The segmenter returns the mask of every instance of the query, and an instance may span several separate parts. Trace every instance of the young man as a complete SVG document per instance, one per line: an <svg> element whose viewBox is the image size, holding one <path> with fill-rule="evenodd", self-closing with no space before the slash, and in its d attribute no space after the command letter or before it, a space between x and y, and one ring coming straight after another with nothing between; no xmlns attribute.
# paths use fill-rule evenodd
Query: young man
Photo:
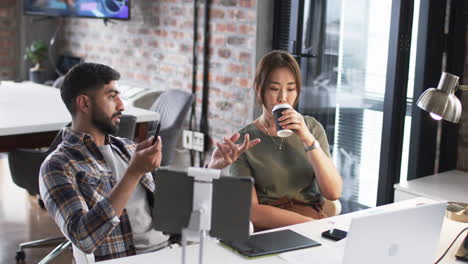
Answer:
<svg viewBox="0 0 468 264"><path fill-rule="evenodd" d="M167 246L169 237L153 229L151 216L152 194L155 190L155 184L150 173L160 166L162 144L160 137L156 144L152 144L152 137L138 144L125 139L111 136L117 129L124 107L116 87L116 81L120 79L120 74L111 68L100 64L84 63L73 67L66 76L61 91L61 97L72 116L72 127L64 130L63 141L53 153L42 164L40 174L40 188L41 196L47 208L67 238L77 247L86 253L93 253L96 261L122 257L142 253L154 251ZM259 140L250 141L247 135L242 145L233 144L240 137L237 133L222 143L218 142L208 167L222 169L236 160L241 153L257 144Z"/></svg>

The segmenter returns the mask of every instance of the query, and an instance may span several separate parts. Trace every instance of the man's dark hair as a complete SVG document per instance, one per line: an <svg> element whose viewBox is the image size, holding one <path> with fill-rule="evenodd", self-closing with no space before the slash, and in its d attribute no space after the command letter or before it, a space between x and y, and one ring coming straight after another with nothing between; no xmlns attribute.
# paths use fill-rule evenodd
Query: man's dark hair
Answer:
<svg viewBox="0 0 468 264"><path fill-rule="evenodd" d="M74 115L76 111L76 98L80 95L90 91L94 91L99 89L113 81L120 79L120 75L117 71L106 65L93 63L82 63L73 67L65 76L63 84L61 88L61 96L64 103L71 114Z"/></svg>

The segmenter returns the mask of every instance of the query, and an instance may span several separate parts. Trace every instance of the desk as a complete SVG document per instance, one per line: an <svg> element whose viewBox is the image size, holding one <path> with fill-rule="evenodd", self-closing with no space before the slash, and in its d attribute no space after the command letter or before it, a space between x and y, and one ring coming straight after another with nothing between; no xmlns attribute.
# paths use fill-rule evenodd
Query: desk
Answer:
<svg viewBox="0 0 468 264"><path fill-rule="evenodd" d="M71 117L69 113L61 99L59 89L30 82L26 82L18 83L6 81L2 81L0 85L0 152L7 152L16 148L30 148L45 147L49 146L58 131L64 126L71 121ZM149 123L160 118L158 113L131 106L128 106L124 112L125 114L137 116L137 120L136 137L138 141L146 140Z"/></svg>
<svg viewBox="0 0 468 264"><path fill-rule="evenodd" d="M305 236L322 243L322 246L302 250L307 250L314 254L314 258L325 260L330 258L330 252L337 254L343 254L343 251L338 249L334 250L338 244L321 237L322 232L329 229L333 226L341 229L348 230L352 217L365 214L376 208L370 208L370 209L310 222L287 227ZM283 264L290 263L278 255L271 256L254 259L247 259L228 249L222 246L213 239L205 244L205 258L204 260L206 264L232 264L237 263L264 264ZM181 263L181 248L175 248L173 249L166 249L151 253L101 262L103 264L114 264L135 263L139 264L152 263ZM441 237L436 255L437 259L443 253L454 238L467 224L452 221L448 219L444 219ZM398 209L412 206L418 203L431 203L433 200L421 197L383 206L378 209L384 208L390 210ZM459 238L447 255L440 263L465 263L456 260L454 256L456 251L463 240ZM198 251L198 245L192 245L187 248L187 258L192 260L191 263L196 263Z"/></svg>
<svg viewBox="0 0 468 264"><path fill-rule="evenodd" d="M468 173L458 170L449 171L430 176L420 178L413 180L403 182L394 185L395 193L395 200L396 202L417 197L424 197L437 200L444 200L448 201L468 203Z"/></svg>

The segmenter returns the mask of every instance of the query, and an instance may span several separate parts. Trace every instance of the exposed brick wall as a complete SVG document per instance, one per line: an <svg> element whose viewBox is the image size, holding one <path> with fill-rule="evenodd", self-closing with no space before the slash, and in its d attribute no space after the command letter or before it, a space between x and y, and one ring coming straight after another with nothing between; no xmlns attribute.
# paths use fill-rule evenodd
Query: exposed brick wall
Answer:
<svg viewBox="0 0 468 264"><path fill-rule="evenodd" d="M457 167L463 170L468 171L468 90L461 93L462 113L460 123L458 142L458 156ZM468 45L466 46L465 55L464 80L459 82L463 84L468 84ZM466 39L466 43L468 43L468 31L467 29ZM468 22L466 26L468 27Z"/></svg>
<svg viewBox="0 0 468 264"><path fill-rule="evenodd" d="M17 34L18 30L18 23L16 19L17 15L17 7L18 3L14 0L2 0L0 3L0 79L6 80L11 79L15 79L17 70L17 51L18 42L17 44L18 36Z"/></svg>
<svg viewBox="0 0 468 264"><path fill-rule="evenodd" d="M91 19L66 19L62 41L64 53L83 57L85 61L102 63L110 65L121 72L123 80L140 84L145 87L155 87L159 89L182 89L191 92L192 82L193 6L193 0L163 0L157 1L133 0L131 10L132 19L105 26L101 20ZM254 72L256 24L256 0L212 0L210 28L211 32L210 47L210 76L209 119L210 135L217 140L232 133L251 121L253 106L253 93L251 88ZM202 59L203 43L203 1L200 1L198 38L199 42L197 86L198 120L200 113L203 63Z"/></svg>

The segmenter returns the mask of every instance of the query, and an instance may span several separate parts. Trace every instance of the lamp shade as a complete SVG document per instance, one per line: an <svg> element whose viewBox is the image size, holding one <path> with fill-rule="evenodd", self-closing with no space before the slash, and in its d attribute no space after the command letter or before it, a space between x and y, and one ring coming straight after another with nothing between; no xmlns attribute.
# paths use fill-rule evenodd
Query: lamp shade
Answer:
<svg viewBox="0 0 468 264"><path fill-rule="evenodd" d="M417 102L417 106L424 110L442 118L443 119L454 123L458 123L460 119L462 109L461 104L459 100L454 94L456 88L458 84L459 77L449 73L443 72L437 88L431 88L426 90L419 98Z"/></svg>

